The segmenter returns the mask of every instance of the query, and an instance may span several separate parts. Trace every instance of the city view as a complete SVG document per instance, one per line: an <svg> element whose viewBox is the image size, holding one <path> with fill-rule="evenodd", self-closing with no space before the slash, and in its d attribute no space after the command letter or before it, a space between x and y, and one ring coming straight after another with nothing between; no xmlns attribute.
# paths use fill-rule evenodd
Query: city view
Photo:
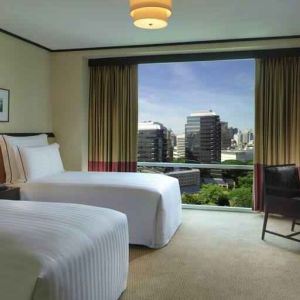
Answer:
<svg viewBox="0 0 300 300"><path fill-rule="evenodd" d="M139 115L138 138L138 151L139 171L161 173L178 178L181 187L183 203L247 207L251 206L252 198L252 170L254 146L254 60L230 60L225 61L190 62L159 64L147 64L139 66ZM176 163L176 165L164 165L163 163ZM227 169L228 164L235 169ZM150 163L161 163L155 166Z"/></svg>

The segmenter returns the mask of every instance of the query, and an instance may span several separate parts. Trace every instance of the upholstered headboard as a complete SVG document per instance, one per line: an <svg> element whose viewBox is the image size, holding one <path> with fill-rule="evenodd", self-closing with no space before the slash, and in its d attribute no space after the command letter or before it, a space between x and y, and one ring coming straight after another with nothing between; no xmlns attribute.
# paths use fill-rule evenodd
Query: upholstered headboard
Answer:
<svg viewBox="0 0 300 300"><path fill-rule="evenodd" d="M0 183L5 183L6 181L6 177L4 165L2 153L1 149L0 148ZM25 136L23 137L29 136L38 135L43 133L0 133L0 135L4 135L2 134L13 136L21 136L19 137ZM44 133L48 135L48 138L55 138L55 137L54 133Z"/></svg>
<svg viewBox="0 0 300 300"><path fill-rule="evenodd" d="M4 164L3 160L2 151L0 151L0 183L5 183L6 181L6 177L5 173Z"/></svg>

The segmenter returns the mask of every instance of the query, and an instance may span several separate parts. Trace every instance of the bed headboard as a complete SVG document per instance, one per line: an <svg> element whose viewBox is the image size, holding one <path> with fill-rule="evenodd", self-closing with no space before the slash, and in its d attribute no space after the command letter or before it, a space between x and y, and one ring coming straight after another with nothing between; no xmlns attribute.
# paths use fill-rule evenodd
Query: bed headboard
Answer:
<svg viewBox="0 0 300 300"><path fill-rule="evenodd" d="M0 151L0 183L5 183L6 181L6 177L5 173L4 164L3 160L2 151Z"/></svg>
<svg viewBox="0 0 300 300"><path fill-rule="evenodd" d="M0 183L5 183L6 181L6 177L4 165L2 153L1 148L0 150ZM0 135L5 135L16 136L23 137L36 135L43 134L41 133L0 133ZM55 137L54 133L50 132L52 133L44 133L47 134L48 138L55 138Z"/></svg>

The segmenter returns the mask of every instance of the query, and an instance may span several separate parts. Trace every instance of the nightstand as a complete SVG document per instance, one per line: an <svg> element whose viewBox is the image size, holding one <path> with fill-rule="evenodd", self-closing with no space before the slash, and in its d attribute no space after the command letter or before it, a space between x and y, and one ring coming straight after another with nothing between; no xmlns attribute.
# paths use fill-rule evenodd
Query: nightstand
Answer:
<svg viewBox="0 0 300 300"><path fill-rule="evenodd" d="M5 190L0 191L0 199L11 200L21 200L20 197L20 188L18 187L7 187L7 189Z"/></svg>

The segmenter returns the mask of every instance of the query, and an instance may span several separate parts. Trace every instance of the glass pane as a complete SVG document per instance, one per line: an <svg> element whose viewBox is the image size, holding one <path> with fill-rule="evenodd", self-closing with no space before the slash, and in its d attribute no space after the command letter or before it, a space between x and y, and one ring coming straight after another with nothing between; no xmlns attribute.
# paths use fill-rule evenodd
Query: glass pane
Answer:
<svg viewBox="0 0 300 300"><path fill-rule="evenodd" d="M247 207L251 206L252 188L254 141L254 95L255 61L251 59L245 60L229 60L152 64L145 64L139 65L139 136L138 151L139 171L161 173L178 178L183 195L183 202L188 203L239 206Z"/></svg>

